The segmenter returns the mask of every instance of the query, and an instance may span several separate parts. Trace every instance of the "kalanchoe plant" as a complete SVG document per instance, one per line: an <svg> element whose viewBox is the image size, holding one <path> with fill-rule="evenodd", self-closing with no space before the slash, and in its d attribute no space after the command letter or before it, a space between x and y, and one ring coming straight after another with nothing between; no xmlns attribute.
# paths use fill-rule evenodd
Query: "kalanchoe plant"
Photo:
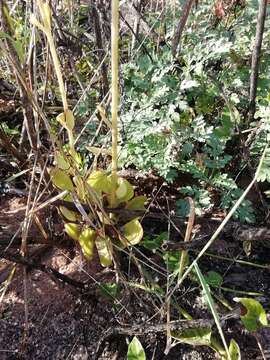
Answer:
<svg viewBox="0 0 270 360"><path fill-rule="evenodd" d="M38 5L41 17L42 24L33 16L30 21L46 35L51 53L58 81L63 104L63 112L57 116L58 123L67 131L68 143L63 147L56 139L55 165L50 171L51 179L54 186L65 193L64 200L68 202L73 202L79 211L70 210L67 206L60 206L59 209L65 221L65 230L72 239L79 242L85 257L89 260L93 258L96 248L102 266L110 266L113 261L113 245L123 248L139 243L143 236L143 230L138 217L132 216L127 220L120 215L113 213L113 209L120 208L128 211L143 210L146 199L144 196L134 196L134 190L131 184L125 179L117 175L117 118L118 94L118 1L112 1L112 122L111 126L112 132L112 151L107 150L112 156L112 170L111 174L103 170L98 170L91 173L84 167L85 161L75 149L74 138L74 131L75 121L73 113L68 107L67 99L60 64L51 33L51 11L49 5L39 0ZM89 214L85 210L85 205L90 209Z"/></svg>

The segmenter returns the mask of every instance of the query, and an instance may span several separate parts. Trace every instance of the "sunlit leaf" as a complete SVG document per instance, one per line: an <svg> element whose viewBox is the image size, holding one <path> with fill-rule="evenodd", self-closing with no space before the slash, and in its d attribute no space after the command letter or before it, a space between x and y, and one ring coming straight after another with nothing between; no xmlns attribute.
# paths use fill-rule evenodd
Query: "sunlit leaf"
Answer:
<svg viewBox="0 0 270 360"><path fill-rule="evenodd" d="M68 221L75 222L78 220L78 213L75 212L63 206L60 206L59 209L61 213Z"/></svg>
<svg viewBox="0 0 270 360"><path fill-rule="evenodd" d="M98 170L100 171L95 171L92 173L91 174L87 180L87 182L92 188L98 192L107 192L110 187L110 183L108 179L108 177L105 171Z"/></svg>
<svg viewBox="0 0 270 360"><path fill-rule="evenodd" d="M130 343L128 347L127 358L127 360L146 360L146 357L145 352L140 342L136 336L135 336Z"/></svg>
<svg viewBox="0 0 270 360"><path fill-rule="evenodd" d="M66 232L73 240L78 241L81 233L81 229L79 225L74 223L66 223L64 226Z"/></svg>
<svg viewBox="0 0 270 360"><path fill-rule="evenodd" d="M268 324L266 313L262 305L257 300L249 298L234 298L234 301L239 302L243 305L246 311L246 312L242 317L241 315L241 320L248 331L255 331L261 328L262 327L269 325Z"/></svg>
<svg viewBox="0 0 270 360"><path fill-rule="evenodd" d="M136 196L127 203L126 208L126 209L133 210L145 210L145 206L144 205L147 200L148 199L144 196Z"/></svg>
<svg viewBox="0 0 270 360"><path fill-rule="evenodd" d="M211 336L212 330L211 332L211 327L197 327L199 328L194 328L186 329L183 331L179 332L175 331L171 332L172 337L184 343L189 344L194 346L198 346L202 345L209 346L211 343Z"/></svg>
<svg viewBox="0 0 270 360"><path fill-rule="evenodd" d="M64 113L60 113L56 118L59 123L64 127L70 131L72 131L74 127L74 122L75 124L74 117L72 111L68 109Z"/></svg>
<svg viewBox="0 0 270 360"><path fill-rule="evenodd" d="M53 169L52 169L50 173L53 184L58 188L62 190L66 190L73 191L74 189L74 187L69 175L64 171L60 169L55 168Z"/></svg>
<svg viewBox="0 0 270 360"><path fill-rule="evenodd" d="M117 199L123 202L125 201L129 201L134 195L134 191L132 186L126 179L120 178L118 180L118 186L116 191L116 195Z"/></svg>
<svg viewBox="0 0 270 360"><path fill-rule="evenodd" d="M67 109L65 112L65 122L66 126L68 129L68 130L72 131L74 127L75 122L73 112L71 110Z"/></svg>
<svg viewBox="0 0 270 360"><path fill-rule="evenodd" d="M79 242L81 246L84 256L89 260L91 260L93 258L94 252L94 248L96 236L96 231L92 230L94 229L86 228L81 233L79 237Z"/></svg>
<svg viewBox="0 0 270 360"><path fill-rule="evenodd" d="M241 354L239 346L235 340L233 339L231 339L229 347L229 351L231 358L231 360L241 360Z"/></svg>
<svg viewBox="0 0 270 360"><path fill-rule="evenodd" d="M110 238L106 236L104 237L102 237L98 236L95 241L95 243L98 253L101 265L105 267L109 267L112 263L113 258L112 260L111 246L111 242Z"/></svg>
<svg viewBox="0 0 270 360"><path fill-rule="evenodd" d="M124 225L123 230L124 239L123 240L126 244L127 246L131 245L135 245L139 243L142 240L143 236L143 229L138 219L134 219Z"/></svg>

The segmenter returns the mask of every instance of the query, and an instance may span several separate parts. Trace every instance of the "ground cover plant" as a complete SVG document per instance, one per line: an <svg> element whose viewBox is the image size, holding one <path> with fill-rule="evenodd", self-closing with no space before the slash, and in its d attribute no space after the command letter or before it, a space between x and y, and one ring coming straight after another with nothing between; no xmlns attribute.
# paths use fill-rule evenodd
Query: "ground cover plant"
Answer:
<svg viewBox="0 0 270 360"><path fill-rule="evenodd" d="M88 359L267 359L270 353L269 308L270 279L269 274L269 108L270 67L269 56L269 19L266 1L240 0L197 3L192 1L80 1L6 1L1 2L0 60L1 64L0 94L0 189L1 193L0 236L0 308L1 314L0 351L6 359L22 358L45 359L79 358Z"/></svg>

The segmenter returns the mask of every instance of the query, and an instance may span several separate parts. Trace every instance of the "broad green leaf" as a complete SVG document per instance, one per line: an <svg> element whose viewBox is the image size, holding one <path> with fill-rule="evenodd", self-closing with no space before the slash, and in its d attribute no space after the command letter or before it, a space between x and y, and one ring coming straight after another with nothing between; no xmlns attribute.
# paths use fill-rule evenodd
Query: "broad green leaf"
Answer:
<svg viewBox="0 0 270 360"><path fill-rule="evenodd" d="M84 256L89 260L91 260L93 258L94 252L94 248L96 236L96 231L92 230L94 229L86 228L81 233L79 237L79 242L81 246Z"/></svg>
<svg viewBox="0 0 270 360"><path fill-rule="evenodd" d="M140 342L136 336L135 336L130 343L128 347L127 358L127 360L146 360L146 357L145 352Z"/></svg>
<svg viewBox="0 0 270 360"><path fill-rule="evenodd" d="M126 209L133 210L145 210L145 206L144 205L147 200L148 199L144 196L137 196L132 199L126 204Z"/></svg>
<svg viewBox="0 0 270 360"><path fill-rule="evenodd" d="M231 357L231 360L241 360L241 354L239 346L235 340L233 339L231 339L229 348L229 352Z"/></svg>
<svg viewBox="0 0 270 360"><path fill-rule="evenodd" d="M78 220L78 213L75 212L63 206L60 206L59 209L61 213L68 221L75 222Z"/></svg>
<svg viewBox="0 0 270 360"><path fill-rule="evenodd" d="M172 337L176 339L181 341L181 342L195 346L199 346L203 345L208 346L211 344L211 336L212 330L211 332L211 327L200 327L196 328L191 328L180 332L174 331L171 334Z"/></svg>
<svg viewBox="0 0 270 360"><path fill-rule="evenodd" d="M53 169L52 169L50 173L53 184L58 188L62 190L66 190L73 191L74 189L74 187L69 175L64 171L60 169L55 168Z"/></svg>
<svg viewBox="0 0 270 360"><path fill-rule="evenodd" d="M223 280L222 276L218 273L214 271L209 271L205 277L204 275L205 281L206 281L208 285L215 287L220 287L222 285L223 281Z"/></svg>
<svg viewBox="0 0 270 360"><path fill-rule="evenodd" d="M78 241L81 233L81 229L79 225L74 223L66 223L64 226L66 232L73 240Z"/></svg>
<svg viewBox="0 0 270 360"><path fill-rule="evenodd" d="M60 168L62 170L68 170L70 168L70 164L69 163L66 159L64 155L59 151L57 151L55 155L55 161L59 169Z"/></svg>
<svg viewBox="0 0 270 360"><path fill-rule="evenodd" d="M120 178L119 178L118 182L118 186L116 192L116 198L122 202L128 201L133 198L134 194L134 191L132 186L126 179Z"/></svg>
<svg viewBox="0 0 270 360"><path fill-rule="evenodd" d="M100 171L95 171L92 173L90 175L87 181L87 182L92 188L98 192L108 192L108 190L110 187L110 181L109 183L108 177L105 171L104 171L98 170Z"/></svg>
<svg viewBox="0 0 270 360"><path fill-rule="evenodd" d="M241 316L241 320L248 331L256 331L262 327L267 326L268 324L266 313L262 306L257 300L249 298L234 298L234 301L239 302L244 306L246 311L245 315Z"/></svg>
<svg viewBox="0 0 270 360"><path fill-rule="evenodd" d="M123 242L126 243L127 246L134 245L138 244L141 240L143 237L143 229L138 219L134 219L124 225L123 229L123 233L124 237Z"/></svg>
<svg viewBox="0 0 270 360"><path fill-rule="evenodd" d="M104 237L102 237L98 236L95 241L95 243L98 253L100 260L101 265L104 267L109 267L112 263L112 255L110 247L111 247L111 242L110 238L106 236Z"/></svg>

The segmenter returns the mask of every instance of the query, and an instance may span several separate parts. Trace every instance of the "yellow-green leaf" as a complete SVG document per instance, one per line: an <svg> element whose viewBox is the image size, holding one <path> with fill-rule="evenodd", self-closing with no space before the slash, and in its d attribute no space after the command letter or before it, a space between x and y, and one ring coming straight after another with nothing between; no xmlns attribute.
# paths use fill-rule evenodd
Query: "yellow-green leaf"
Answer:
<svg viewBox="0 0 270 360"><path fill-rule="evenodd" d="M186 329L182 331L173 331L171 335L172 335L172 337L181 341L181 342L195 346L203 346L201 345L209 346L211 343L211 327L196 327L198 328L194 328Z"/></svg>
<svg viewBox="0 0 270 360"><path fill-rule="evenodd" d="M229 352L231 357L231 360L241 360L241 354L239 346L235 340L233 339L231 339L229 348Z"/></svg>
<svg viewBox="0 0 270 360"><path fill-rule="evenodd" d="M133 219L133 220L124 225L123 230L124 239L123 240L126 244L127 246L134 245L138 244L141 240L143 237L143 229L138 219Z"/></svg>
<svg viewBox="0 0 270 360"><path fill-rule="evenodd" d="M109 186L108 177L105 171L101 171L101 170L99 171L95 171L92 173L90 175L87 181L87 182L92 188L98 192L106 192Z"/></svg>
<svg viewBox="0 0 270 360"><path fill-rule="evenodd" d="M146 357L145 352L138 338L135 336L128 346L127 359L128 360L146 360Z"/></svg>
<svg viewBox="0 0 270 360"><path fill-rule="evenodd" d="M248 331L256 331L262 327L268 325L268 323L266 313L262 305L257 300L249 298L234 298L234 301L239 302L245 307L246 313L245 315L241 316L241 320L244 325Z"/></svg>
<svg viewBox="0 0 270 360"><path fill-rule="evenodd" d="M70 236L73 240L78 241L81 233L81 229L79 225L74 223L67 223L64 225L66 233Z"/></svg>
<svg viewBox="0 0 270 360"><path fill-rule="evenodd" d="M79 242L81 246L84 256L89 260L93 259L95 241L96 237L96 233L93 229L87 228L83 230L79 237Z"/></svg>
<svg viewBox="0 0 270 360"><path fill-rule="evenodd" d="M59 114L56 118L59 123L65 128L70 131L72 131L74 127L74 122L75 124L74 117L72 111L68 109L64 112Z"/></svg>
<svg viewBox="0 0 270 360"><path fill-rule="evenodd" d="M51 173L50 173L53 184L58 188L62 190L66 190L73 191L74 189L74 187L69 175L64 171L60 169L55 168L51 170Z"/></svg>
<svg viewBox="0 0 270 360"><path fill-rule="evenodd" d="M123 202L128 201L134 196L134 191L132 186L126 179L120 178L118 180L118 186L116 191L116 195L117 199Z"/></svg>
<svg viewBox="0 0 270 360"><path fill-rule="evenodd" d="M144 205L147 200L148 199L144 196L136 196L127 203L126 208L126 209L133 210L145 210L145 206Z"/></svg>
<svg viewBox="0 0 270 360"><path fill-rule="evenodd" d="M58 167L62 170L68 170L70 168L70 164L69 163L65 157L64 154L59 151L57 151L55 155L55 161Z"/></svg>
<svg viewBox="0 0 270 360"><path fill-rule="evenodd" d="M71 110L67 109L65 112L65 118L66 128L71 131L73 130L75 122L73 112Z"/></svg>
<svg viewBox="0 0 270 360"><path fill-rule="evenodd" d="M98 236L95 241L95 243L98 253L101 265L104 267L109 267L112 263L111 241L108 236L102 237Z"/></svg>
<svg viewBox="0 0 270 360"><path fill-rule="evenodd" d="M75 212L63 206L60 206L59 208L61 213L68 221L75 222L78 220L78 213Z"/></svg>

